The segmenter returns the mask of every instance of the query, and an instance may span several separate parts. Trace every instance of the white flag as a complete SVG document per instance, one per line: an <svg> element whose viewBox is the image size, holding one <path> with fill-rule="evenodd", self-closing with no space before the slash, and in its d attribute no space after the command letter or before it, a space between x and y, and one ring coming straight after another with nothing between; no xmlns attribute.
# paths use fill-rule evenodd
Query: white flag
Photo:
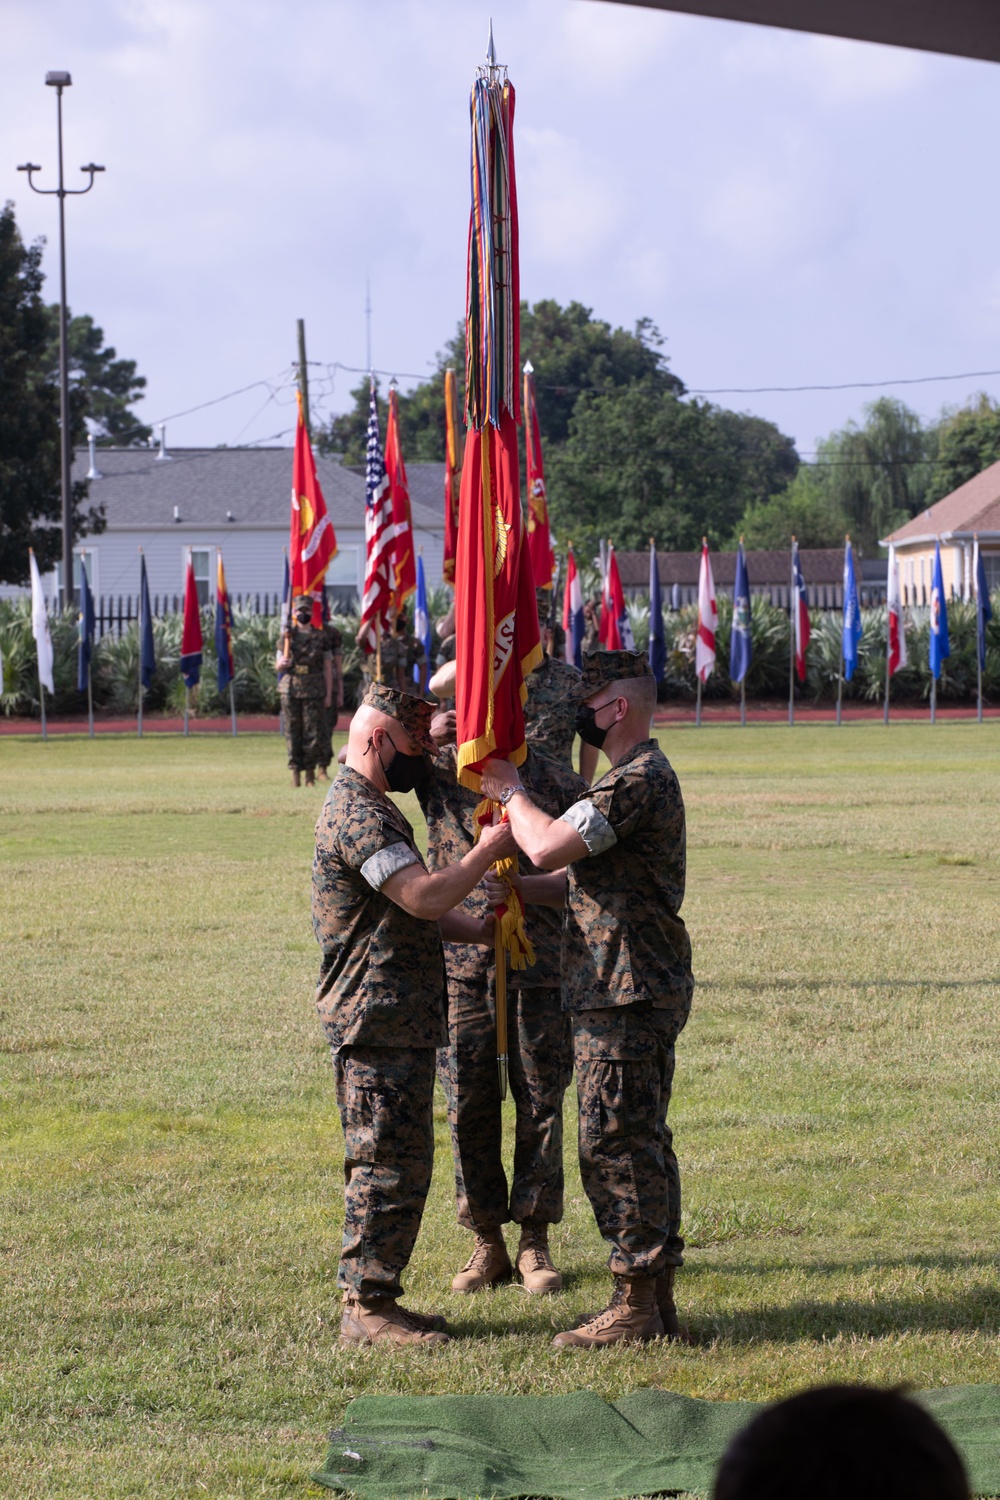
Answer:
<svg viewBox="0 0 1000 1500"><path fill-rule="evenodd" d="M700 566L698 592L698 618L696 640L696 675L704 683L714 669L716 658L716 634L718 626L717 604L714 582L707 543L703 543Z"/></svg>
<svg viewBox="0 0 1000 1500"><path fill-rule="evenodd" d="M887 631L888 669L890 675L908 664L904 619L902 613L899 568L894 546L890 543L888 563L887 604Z"/></svg>
<svg viewBox="0 0 1000 1500"><path fill-rule="evenodd" d="M36 560L33 551L29 550L32 608L32 633L36 642L39 680L41 684L54 694L53 673L53 652L43 589Z"/></svg>

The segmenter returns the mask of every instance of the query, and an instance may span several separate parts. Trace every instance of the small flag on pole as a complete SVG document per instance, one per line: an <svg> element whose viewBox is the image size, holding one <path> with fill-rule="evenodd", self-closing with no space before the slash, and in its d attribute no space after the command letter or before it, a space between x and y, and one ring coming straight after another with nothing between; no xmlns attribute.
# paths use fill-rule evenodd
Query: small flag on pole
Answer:
<svg viewBox="0 0 1000 1500"><path fill-rule="evenodd" d="M567 558L567 572L564 597L562 622L565 635L565 659L570 664L582 669L582 646L585 630L582 589L573 551L570 546Z"/></svg>
<svg viewBox="0 0 1000 1500"><path fill-rule="evenodd" d="M140 564L139 635L140 639L140 679L143 690L150 688L156 669L156 661L152 614L145 558L141 553Z"/></svg>
<svg viewBox="0 0 1000 1500"><path fill-rule="evenodd" d="M389 571L394 537L391 494L380 439L375 383L373 377L370 383L369 419L367 433L365 533L366 543L366 568L358 639L366 653L370 654L376 650L377 631L386 634L391 597Z"/></svg>
<svg viewBox="0 0 1000 1500"><path fill-rule="evenodd" d="M651 668L658 684L664 680L666 663L666 651L660 579L655 544L651 539L650 544L650 572L649 595L650 620L649 631L649 659Z"/></svg>
<svg viewBox="0 0 1000 1500"><path fill-rule="evenodd" d="M309 437L304 418L302 398L298 391L291 503L290 542L289 552L291 589L293 596L308 595L313 599L312 624L318 628L322 625L322 594L327 567L337 552L336 536L319 483Z"/></svg>
<svg viewBox="0 0 1000 1500"><path fill-rule="evenodd" d="M801 682L805 681L807 668L806 657L811 631L806 587L801 567L798 543L793 539L792 548L792 571L794 590L793 613L794 645L796 674Z"/></svg>
<svg viewBox="0 0 1000 1500"><path fill-rule="evenodd" d="M458 531L458 511L461 480L461 467L457 386L454 369L445 370L444 381L445 425L445 484L444 501L445 515L443 577L448 584L454 586Z"/></svg>
<svg viewBox="0 0 1000 1500"><path fill-rule="evenodd" d="M94 606L84 556L80 557L80 609L78 619L78 691L87 692L94 642L95 620Z"/></svg>
<svg viewBox="0 0 1000 1500"><path fill-rule="evenodd" d="M426 693L431 661L433 657L433 633L428 605L425 573L422 556L418 556L417 563L416 594L414 616L414 634L424 647L425 658L423 665L415 663L413 670L414 680L418 683L421 694Z"/></svg>
<svg viewBox="0 0 1000 1500"><path fill-rule="evenodd" d="M603 642L607 650L634 649L634 641L627 613L622 585L613 544L610 543L605 585L605 601L601 622Z"/></svg>
<svg viewBox="0 0 1000 1500"><path fill-rule="evenodd" d="M39 681L41 685L54 695L53 671L53 650L49 628L48 617L42 585L37 563L33 550L29 548L29 567L30 571L32 632L36 645Z"/></svg>
<svg viewBox="0 0 1000 1500"><path fill-rule="evenodd" d="M889 548L887 586L888 672L890 676L907 665L907 652L904 622L902 612L899 567L894 545L890 543Z"/></svg>
<svg viewBox="0 0 1000 1500"><path fill-rule="evenodd" d="M980 671L984 671L986 666L986 627L993 614L982 554L977 536L974 542L973 570L975 582L977 633L977 654Z"/></svg>
<svg viewBox="0 0 1000 1500"><path fill-rule="evenodd" d="M748 577L744 547L740 540L737 555L734 589L730 653L730 677L733 683L744 683L752 661L751 606Z"/></svg>
<svg viewBox="0 0 1000 1500"><path fill-rule="evenodd" d="M698 597L698 617L695 654L696 675L700 683L705 683L714 670L716 659L716 639L718 624L717 600L707 540L703 540L699 574Z"/></svg>
<svg viewBox="0 0 1000 1500"><path fill-rule="evenodd" d="M929 665L932 676L936 680L940 678L943 663L950 655L950 646L946 602L943 581L940 546L937 541L933 569L930 614Z"/></svg>
<svg viewBox="0 0 1000 1500"><path fill-rule="evenodd" d="M392 606L397 613L416 589L416 573L410 501L406 471L402 453L397 391L394 386L390 388L385 457L385 464L391 500L393 534L392 553Z"/></svg>
<svg viewBox="0 0 1000 1500"><path fill-rule="evenodd" d="M287 634L290 627L290 575L287 551L284 558L281 614L280 619L280 628L282 635Z"/></svg>
<svg viewBox="0 0 1000 1500"><path fill-rule="evenodd" d="M858 663L858 651L862 633L859 601L851 541L847 538L845 544L843 590L842 650L844 668L844 678L850 681Z"/></svg>
<svg viewBox="0 0 1000 1500"><path fill-rule="evenodd" d="M214 637L215 648L217 657L217 685L220 693L224 692L234 680L234 664L232 650L232 618L231 605L226 584L222 554L220 549L217 555L217 580Z"/></svg>
<svg viewBox="0 0 1000 1500"><path fill-rule="evenodd" d="M203 638L197 588L194 576L192 559L189 552L186 570L180 664L181 675L187 688L192 689L199 683L203 652Z"/></svg>

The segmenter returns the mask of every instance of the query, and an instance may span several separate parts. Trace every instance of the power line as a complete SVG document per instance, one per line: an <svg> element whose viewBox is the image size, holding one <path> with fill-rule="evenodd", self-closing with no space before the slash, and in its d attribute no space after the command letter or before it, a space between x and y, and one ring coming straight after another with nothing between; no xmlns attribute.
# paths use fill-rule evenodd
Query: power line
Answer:
<svg viewBox="0 0 1000 1500"><path fill-rule="evenodd" d="M859 381L831 384L798 385L765 387L690 388L688 393L696 395L721 394L758 394L839 391L857 389L870 389L992 377L1000 375L1000 370L989 370L955 374L900 378L892 380L870 381Z"/></svg>

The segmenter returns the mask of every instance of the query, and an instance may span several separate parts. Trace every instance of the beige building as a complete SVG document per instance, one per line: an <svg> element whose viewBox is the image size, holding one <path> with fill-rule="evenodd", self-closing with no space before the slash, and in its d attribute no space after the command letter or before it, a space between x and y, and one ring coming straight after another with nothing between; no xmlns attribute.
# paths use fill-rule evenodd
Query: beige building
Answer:
<svg viewBox="0 0 1000 1500"><path fill-rule="evenodd" d="M973 562L973 543L978 536L989 592L1000 587L1000 462L996 462L881 541L882 547L892 543L896 549L904 604L924 605L929 603L936 543L940 542L944 588L948 598L970 599L974 591Z"/></svg>

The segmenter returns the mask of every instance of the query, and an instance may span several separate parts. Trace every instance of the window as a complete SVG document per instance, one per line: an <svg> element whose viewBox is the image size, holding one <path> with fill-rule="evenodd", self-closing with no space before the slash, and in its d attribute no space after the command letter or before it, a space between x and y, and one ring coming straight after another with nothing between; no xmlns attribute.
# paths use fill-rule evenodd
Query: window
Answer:
<svg viewBox="0 0 1000 1500"><path fill-rule="evenodd" d="M199 607L204 607L211 601L211 548L191 548L190 553ZM186 573L187 555L185 548L183 565Z"/></svg>
<svg viewBox="0 0 1000 1500"><path fill-rule="evenodd" d="M92 594L96 600L99 594L98 555L96 549L86 547L73 550L73 586L75 595L78 599L81 586L81 566L85 566L89 586Z"/></svg>
<svg viewBox="0 0 1000 1500"><path fill-rule="evenodd" d="M989 553L983 552L981 555L987 586L991 593L1000 587L1000 553Z"/></svg>

